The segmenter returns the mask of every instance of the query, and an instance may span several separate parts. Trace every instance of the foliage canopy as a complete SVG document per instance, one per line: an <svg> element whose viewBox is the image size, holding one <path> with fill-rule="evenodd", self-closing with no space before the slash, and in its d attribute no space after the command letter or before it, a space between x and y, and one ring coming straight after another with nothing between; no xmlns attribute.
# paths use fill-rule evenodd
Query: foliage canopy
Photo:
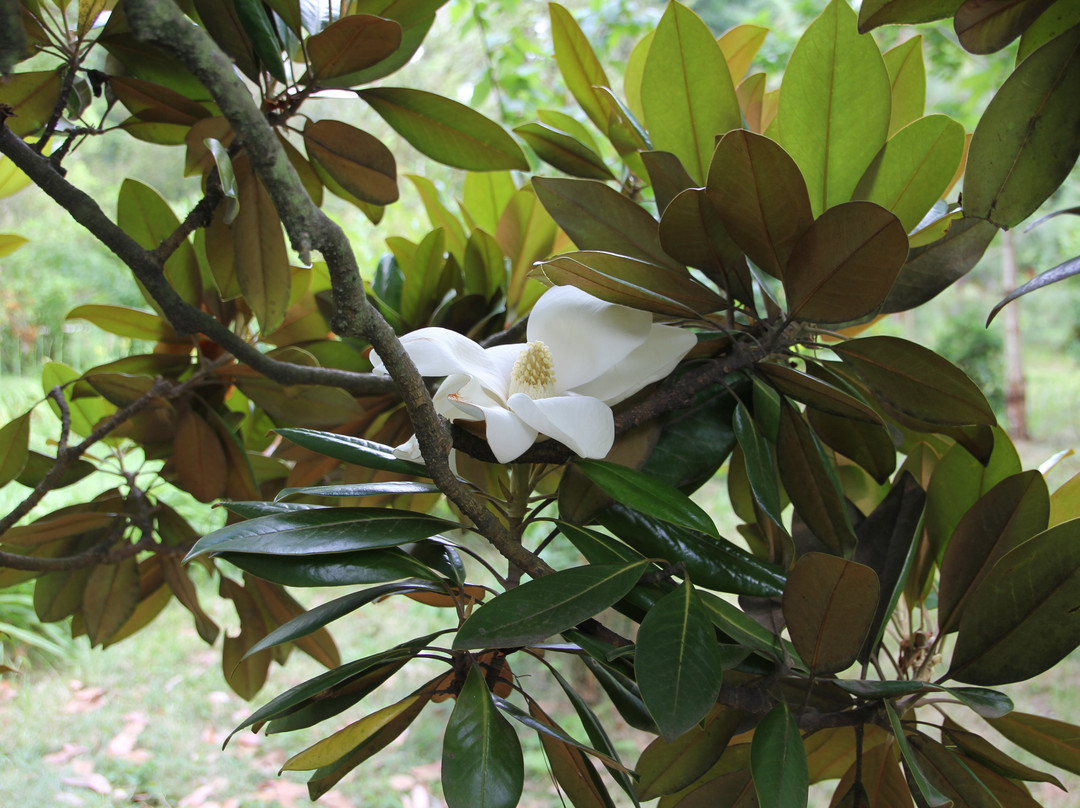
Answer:
<svg viewBox="0 0 1080 808"><path fill-rule="evenodd" d="M0 100L0 188L32 180L131 269L150 310L85 304L68 315L155 347L84 371L53 362L43 369L44 400L61 423L54 458L30 451L30 411L0 428L0 483L29 487L25 501L0 521L0 587L33 579L36 613L105 648L139 631L175 596L209 644L221 631L201 607L189 567L205 567L235 607L242 629L221 641L225 680L245 699L259 694L270 666L298 647L329 670L265 703L237 728L283 733L335 719L378 689L397 694L391 706L365 714L287 760L317 798L403 733L431 702L454 699L442 750L443 793L450 808L516 806L525 788L520 732L536 732L558 786L574 806L612 806L612 784L632 803L805 806L810 783L838 778L833 805L1036 805L1023 782L1056 778L1021 764L968 728L976 715L1042 760L1080 774L1077 727L1017 711L995 687L1043 674L1080 644L1080 525L1075 480L1051 493L1041 472L1026 470L979 387L939 354L906 339L860 334L873 318L918 307L967 274L999 229L1019 225L1066 179L1080 151L1080 33L1071 0L1008 3L866 0L858 11L832 0L801 36L781 77L750 71L767 30L744 24L718 36L687 6L671 1L614 83L573 16L556 2L548 10L555 60L579 110L547 110L512 132L455 99L387 83L419 50L443 1L155 0L22 1L3 5ZM400 193L394 152L356 124L313 114L311 100L343 91L430 159L468 172L454 203L427 177L411 176L432 228L416 241L391 235L387 253L366 281L341 229L320 209L327 192L350 202L376 224ZM1020 58L970 137L950 117L926 112L920 36L882 52L868 30L951 17L962 45L974 53L994 52L1020 36ZM88 136L128 137L185 150L185 173L202 178L203 199L182 214L136 177L117 183L115 217L65 178L64 165ZM358 660L342 661L327 626L385 597L410 597L441 611L444 628ZM633 762L619 759L609 730L563 673L573 659L583 663L627 724L657 736ZM564 692L587 737L574 737L543 709L513 667L535 657ZM97 469L117 475L117 485L96 499L17 524L46 494ZM163 482L230 510L228 525L202 537L154 491ZM723 468L742 542L731 542L689 495ZM440 673L408 693L394 675L417 660L437 660ZM347 586L346 593L305 610L287 588ZM444 379L433 395L422 377Z"/></svg>

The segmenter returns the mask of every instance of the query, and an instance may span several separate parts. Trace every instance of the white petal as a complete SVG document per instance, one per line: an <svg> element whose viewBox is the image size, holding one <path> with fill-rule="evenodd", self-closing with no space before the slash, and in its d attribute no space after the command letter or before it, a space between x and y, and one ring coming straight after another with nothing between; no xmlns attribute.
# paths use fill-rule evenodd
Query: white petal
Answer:
<svg viewBox="0 0 1080 808"><path fill-rule="evenodd" d="M496 406L481 406L473 402L458 402L460 407L475 414L474 420L483 420L486 424L486 439L497 461L504 464L513 461L534 444L538 434L537 430L526 423L514 413L500 404Z"/></svg>
<svg viewBox="0 0 1080 808"><path fill-rule="evenodd" d="M429 327L416 330L401 338L402 345L422 376L436 377L454 374L465 374L478 378L484 385L501 393L505 392L508 376L503 377L481 346L463 335L448 329ZM386 373L385 366L377 353L372 352L371 357L375 373Z"/></svg>
<svg viewBox="0 0 1080 808"><path fill-rule="evenodd" d="M611 409L600 400L588 396L566 395L534 400L523 394L515 394L508 399L511 410L525 422L542 434L551 437L567 446L580 456L587 458L603 458L610 450L614 440L614 421Z"/></svg>
<svg viewBox="0 0 1080 808"><path fill-rule="evenodd" d="M562 286L550 289L542 295L530 314L527 330L528 341L542 340L552 352L555 366L555 388L560 391L574 389L598 377L641 345L649 335L653 320L649 313L602 301L572 286Z"/></svg>
<svg viewBox="0 0 1080 808"><path fill-rule="evenodd" d="M393 449L393 453L397 458L420 463L425 463L421 453L416 436L414 435L409 440Z"/></svg>
<svg viewBox="0 0 1080 808"><path fill-rule="evenodd" d="M573 392L598 398L610 405L617 404L647 385L666 377L691 348L696 344L696 337L690 331L670 326L654 325L647 340L627 356L591 382L575 388Z"/></svg>

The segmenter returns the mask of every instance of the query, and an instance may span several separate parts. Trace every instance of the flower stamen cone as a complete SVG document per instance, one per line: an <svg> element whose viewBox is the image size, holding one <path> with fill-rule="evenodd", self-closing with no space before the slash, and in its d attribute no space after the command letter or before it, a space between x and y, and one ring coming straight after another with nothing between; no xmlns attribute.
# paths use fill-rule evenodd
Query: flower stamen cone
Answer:
<svg viewBox="0 0 1080 808"><path fill-rule="evenodd" d="M543 341L537 340L528 343L518 356L512 369L508 392L510 396L521 392L534 400L548 398L555 395L555 382L554 359L550 350Z"/></svg>

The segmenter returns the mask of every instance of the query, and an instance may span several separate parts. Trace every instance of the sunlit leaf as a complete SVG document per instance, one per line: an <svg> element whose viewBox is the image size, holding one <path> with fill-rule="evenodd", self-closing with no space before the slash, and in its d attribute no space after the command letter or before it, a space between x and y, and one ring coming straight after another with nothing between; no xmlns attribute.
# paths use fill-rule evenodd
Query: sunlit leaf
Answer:
<svg viewBox="0 0 1080 808"><path fill-rule="evenodd" d="M607 133L608 119L605 106L596 88L610 86L602 66L587 38L570 12L559 3L549 3L549 10L551 25L551 33L556 62L567 87L589 119L603 132Z"/></svg>
<svg viewBox="0 0 1080 808"><path fill-rule="evenodd" d="M888 135L890 139L897 131L924 115L926 88L926 74L923 56L923 35L916 35L882 53L888 71L891 85L891 104L890 121Z"/></svg>
<svg viewBox="0 0 1080 808"><path fill-rule="evenodd" d="M655 149L675 153L699 183L705 179L717 136L739 127L741 122L738 103L728 67L723 52L705 23L690 8L672 1L658 24L645 61L641 93L644 115Z"/></svg>
<svg viewBox="0 0 1080 808"><path fill-rule="evenodd" d="M424 475L424 467L398 458L394 454L391 447L369 440L348 435L297 428L278 428L276 432L298 445L315 452L358 466L413 475Z"/></svg>
<svg viewBox="0 0 1080 808"><path fill-rule="evenodd" d="M770 29L763 26L750 24L740 24L732 28L719 37L718 43L728 65L733 83L737 85L745 76Z"/></svg>
<svg viewBox="0 0 1080 808"><path fill-rule="evenodd" d="M16 135L21 137L35 133L47 123L53 111L61 92L61 70L52 70L15 73L5 79L0 86L0 102L14 107L15 115L5 119L5 125Z"/></svg>

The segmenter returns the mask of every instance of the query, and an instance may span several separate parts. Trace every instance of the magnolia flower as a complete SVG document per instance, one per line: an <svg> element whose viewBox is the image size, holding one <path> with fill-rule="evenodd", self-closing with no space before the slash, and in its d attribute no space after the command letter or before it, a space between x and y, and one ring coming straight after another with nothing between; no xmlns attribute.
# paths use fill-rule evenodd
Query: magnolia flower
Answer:
<svg viewBox="0 0 1080 808"><path fill-rule="evenodd" d="M527 328L527 343L485 348L457 332L437 327L422 328L401 338L403 346L423 376L446 377L433 398L437 412L450 420L485 421L487 441L499 463L510 463L529 448L540 435L557 440L584 458L603 458L614 442L614 420L611 408L646 385L666 377L696 342L694 334L676 327L654 324L650 313L602 301L572 286L559 286L546 291L532 309ZM397 450L401 456L420 459L415 437ZM373 352L374 373L387 373L381 359Z"/></svg>

